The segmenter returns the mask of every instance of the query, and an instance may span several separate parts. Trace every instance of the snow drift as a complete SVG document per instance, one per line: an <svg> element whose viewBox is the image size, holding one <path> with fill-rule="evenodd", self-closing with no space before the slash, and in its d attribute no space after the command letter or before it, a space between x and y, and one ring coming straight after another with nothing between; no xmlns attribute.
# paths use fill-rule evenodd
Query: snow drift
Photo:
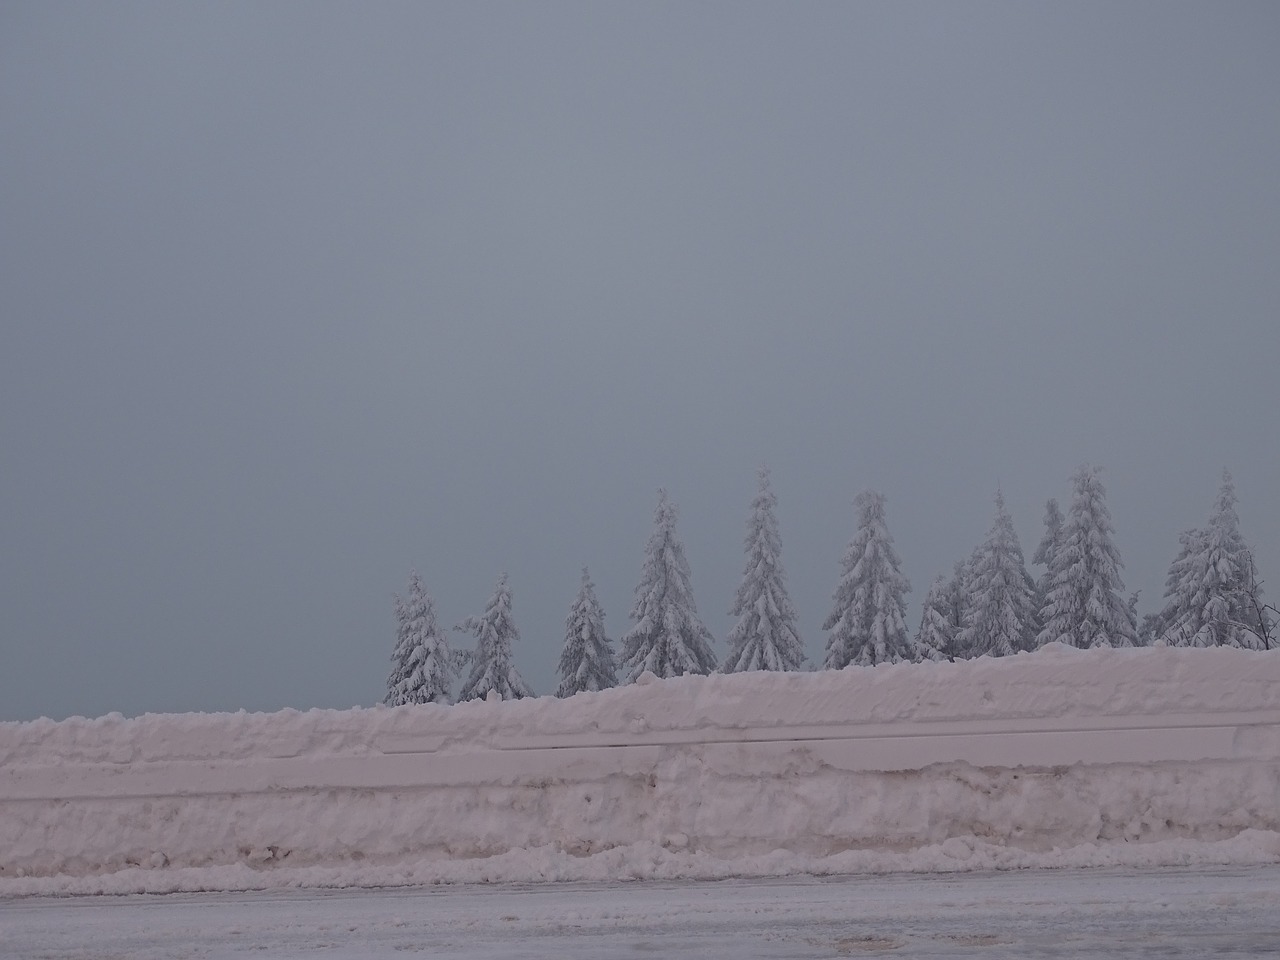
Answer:
<svg viewBox="0 0 1280 960"><path fill-rule="evenodd" d="M1053 645L1033 654L953 663L904 664L820 672L650 679L623 688L569 698L308 712L158 715L0 724L0 893L109 892L500 879L590 879L1062 865L1280 861L1280 655L1230 649L1081 651Z"/></svg>

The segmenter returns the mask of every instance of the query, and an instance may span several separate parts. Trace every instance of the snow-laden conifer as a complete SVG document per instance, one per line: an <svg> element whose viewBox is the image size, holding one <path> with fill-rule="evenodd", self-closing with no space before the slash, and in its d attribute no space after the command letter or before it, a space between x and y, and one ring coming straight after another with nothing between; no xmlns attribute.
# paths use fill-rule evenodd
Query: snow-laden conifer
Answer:
<svg viewBox="0 0 1280 960"><path fill-rule="evenodd" d="M940 661L954 658L954 640L957 630L950 618L951 599L948 595L948 580L942 575L937 575L924 599L920 627L914 642L915 653L914 659L918 661Z"/></svg>
<svg viewBox="0 0 1280 960"><path fill-rule="evenodd" d="M730 614L740 618L726 639L729 649L723 668L725 673L753 670L787 671L800 669L805 659L804 647L795 626L796 615L788 595L780 555L780 536L775 515L776 497L771 488L768 471L763 469L759 473L759 490L752 502L746 541L746 569Z"/></svg>
<svg viewBox="0 0 1280 960"><path fill-rule="evenodd" d="M494 690L502 700L535 696L512 662L512 645L520 636L512 616L511 595L505 572L500 577L482 615L466 618L455 629L474 633L477 642L475 650L466 654L462 659L470 665L470 672L459 694L459 700L484 699Z"/></svg>
<svg viewBox="0 0 1280 960"><path fill-rule="evenodd" d="M397 640L393 654L393 670L388 678L386 704L392 706L433 702L445 704L450 703L450 691L455 675L454 658L447 640L438 628L432 600L424 588L419 573L415 570L410 573L408 596L405 600L396 595Z"/></svg>
<svg viewBox="0 0 1280 960"><path fill-rule="evenodd" d="M1261 649L1265 632L1261 617L1266 615L1253 572L1252 554L1239 529L1239 520L1235 507L1237 500L1231 475L1224 470L1222 484L1209 523L1204 529L1188 531L1180 537L1181 548L1171 567L1166 583L1167 604L1161 618L1164 641L1170 645L1199 647L1228 646Z"/></svg>
<svg viewBox="0 0 1280 960"><path fill-rule="evenodd" d="M1039 645L1056 641L1080 648L1133 646L1136 641L1135 632L1123 594L1124 586L1119 572L1122 564L1112 539L1113 529L1103 487L1096 469L1085 465L1073 477L1074 491L1072 505L1053 555L1047 593L1041 615L1043 626L1037 641Z"/></svg>
<svg viewBox="0 0 1280 960"><path fill-rule="evenodd" d="M964 624L957 639L957 647L966 651L968 656L1005 656L1034 648L1038 632L1036 587L1026 569L1022 550L1001 492L996 492L996 519L985 541L974 554L968 583L969 601Z"/></svg>
<svg viewBox="0 0 1280 960"><path fill-rule="evenodd" d="M969 603L968 585L971 574L972 558L957 561L954 565L952 575L948 580L946 586L944 610L950 627L953 641L963 626ZM958 658L962 656L961 652L953 648L952 655Z"/></svg>
<svg viewBox="0 0 1280 960"><path fill-rule="evenodd" d="M560 683L555 696L563 698L581 692L607 689L617 685L615 659L612 645L605 632L603 611L597 599L588 570L584 567L580 589L566 619L565 639L559 663Z"/></svg>
<svg viewBox="0 0 1280 960"><path fill-rule="evenodd" d="M956 659L968 659L981 655L984 651L980 649L971 649L964 643L972 637L963 636L963 630L969 616L972 603L972 594L974 571L977 561L979 548L975 548L969 557L955 564L952 577L948 582L946 596L948 621L952 628L952 656Z"/></svg>
<svg viewBox="0 0 1280 960"><path fill-rule="evenodd" d="M1167 644L1171 643L1170 638L1166 636L1168 629L1181 613L1177 598L1184 584L1189 585L1195 577L1195 567L1204 551L1205 532L1197 528L1189 528L1178 535L1179 549L1170 565L1165 584L1165 606L1156 613L1148 615L1144 623L1144 629L1149 635L1149 643L1158 640Z"/></svg>
<svg viewBox="0 0 1280 960"><path fill-rule="evenodd" d="M905 596L910 588L886 525L884 496L874 491L865 491L854 500L859 515L858 529L841 561L841 576L833 596L834 608L822 626L829 633L824 664L827 669L840 669L850 664L871 665L914 659L915 652L905 622Z"/></svg>
<svg viewBox="0 0 1280 960"><path fill-rule="evenodd" d="M1032 558L1032 564L1044 566L1046 570L1037 581L1038 606L1043 607L1047 593L1057 547L1062 535L1063 518L1056 498L1047 500L1044 517L1045 532L1034 552Z"/></svg>
<svg viewBox="0 0 1280 960"><path fill-rule="evenodd" d="M635 624L622 638L621 658L626 680L633 681L646 671L663 678L689 674L708 674L716 668L716 659L711 647L712 636L698 618L692 593L690 568L675 530L677 511L664 490L660 490L653 532L646 545L644 566L631 612Z"/></svg>

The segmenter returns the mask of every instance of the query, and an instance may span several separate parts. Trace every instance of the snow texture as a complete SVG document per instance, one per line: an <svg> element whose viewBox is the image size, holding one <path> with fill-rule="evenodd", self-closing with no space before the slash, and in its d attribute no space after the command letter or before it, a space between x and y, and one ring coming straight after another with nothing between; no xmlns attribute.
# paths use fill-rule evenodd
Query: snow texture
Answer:
<svg viewBox="0 0 1280 960"><path fill-rule="evenodd" d="M179 897L33 898L0 904L4 936L0 955L25 960L172 960L185 957L268 960L404 960L407 956L457 960L632 960L641 957L825 960L836 957L999 958L1006 960L1173 960L1253 960L1276 955L1280 868L1268 865L1163 869L1039 870L958 873L969 859L967 843L956 842L946 873L690 881L424 886L362 891L288 890L268 894L216 893ZM860 850L838 855L852 862L864 859Z"/></svg>
<svg viewBox="0 0 1280 960"><path fill-rule="evenodd" d="M560 684L555 695L564 698L577 693L607 689L617 685L615 659L611 643L605 633L603 611L597 599L588 570L584 567L580 589L567 617L565 639L559 664Z"/></svg>
<svg viewBox="0 0 1280 960"><path fill-rule="evenodd" d="M432 600L424 588L419 573L415 570L410 573L408 599L395 598L397 625L397 641L393 654L393 670L388 679L387 706L397 706L414 703L448 703L456 670L454 658L447 640L438 628Z"/></svg>
<svg viewBox="0 0 1280 960"><path fill-rule="evenodd" d="M158 715L0 724L0 895L395 884L449 881L712 877L881 870L945 870L1068 865L1280 862L1280 655L1229 648L1090 650L1055 645L1011 657L826 671L689 676L558 698L336 711Z"/></svg>
<svg viewBox="0 0 1280 960"><path fill-rule="evenodd" d="M512 644L520 637L512 615L511 595L506 576L503 572L482 616L466 618L456 629L473 632L477 639L477 647L465 658L470 661L471 671L459 695L459 700L486 699L492 696L505 700L535 696L512 662Z"/></svg>
<svg viewBox="0 0 1280 960"><path fill-rule="evenodd" d="M759 477L759 490L752 502L746 541L746 568L730 615L740 617L727 639L729 650L722 670L727 673L755 670L799 670L805 659L803 644L795 625L796 615L786 588L786 577L781 562L781 541L775 514L777 499L770 486L768 471L761 469Z"/></svg>
<svg viewBox="0 0 1280 960"><path fill-rule="evenodd" d="M840 669L851 664L865 666L916 659L905 621L905 597L910 588L886 525L884 495L866 490L854 500L859 515L858 529L842 560L840 579L833 597L834 607L822 627L830 632L826 646L825 668Z"/></svg>
<svg viewBox="0 0 1280 960"><path fill-rule="evenodd" d="M1133 646L1138 640L1130 609L1122 595L1124 588L1120 575L1121 561L1112 539L1113 526L1105 500L1105 491L1095 467L1081 466L1073 479L1074 493L1069 516L1062 528L1060 542L1053 550L1046 597L1041 616L1044 625L1038 643L1059 642L1080 648Z"/></svg>
<svg viewBox="0 0 1280 960"><path fill-rule="evenodd" d="M709 674L717 667L716 658L711 645L714 639L698 617L692 592L690 568L676 530L677 510L664 489L660 491L653 532L647 543L641 581L637 587L631 615L636 624L622 638L622 658L627 680L634 682L647 672L662 679L689 674Z"/></svg>

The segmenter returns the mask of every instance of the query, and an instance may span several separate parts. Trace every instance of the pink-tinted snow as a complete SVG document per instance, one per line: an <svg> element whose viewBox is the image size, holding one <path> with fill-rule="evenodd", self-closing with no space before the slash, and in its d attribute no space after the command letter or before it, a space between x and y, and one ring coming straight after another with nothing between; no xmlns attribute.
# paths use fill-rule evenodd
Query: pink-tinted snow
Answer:
<svg viewBox="0 0 1280 960"><path fill-rule="evenodd" d="M1053 645L1034 654L956 663L897 665L821 672L651 679L619 689L569 698L337 711L159 715L0 724L0 894L153 891L396 884L448 881L710 877L1037 866L1280 863L1280 655L1232 650L1077 650Z"/></svg>

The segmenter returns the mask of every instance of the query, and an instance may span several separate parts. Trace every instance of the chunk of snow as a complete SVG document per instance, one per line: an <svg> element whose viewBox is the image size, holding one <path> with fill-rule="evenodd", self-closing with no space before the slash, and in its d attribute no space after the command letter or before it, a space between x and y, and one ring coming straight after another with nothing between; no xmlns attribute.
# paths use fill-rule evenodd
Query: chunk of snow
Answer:
<svg viewBox="0 0 1280 960"><path fill-rule="evenodd" d="M1010 657L813 672L765 672L679 677L568 697L343 711L169 715L0 723L0 895L395 884L452 881L713 877L896 870L945 870L1051 866L1277 862L1280 854L1280 655L1234 649L1053 649Z"/></svg>

